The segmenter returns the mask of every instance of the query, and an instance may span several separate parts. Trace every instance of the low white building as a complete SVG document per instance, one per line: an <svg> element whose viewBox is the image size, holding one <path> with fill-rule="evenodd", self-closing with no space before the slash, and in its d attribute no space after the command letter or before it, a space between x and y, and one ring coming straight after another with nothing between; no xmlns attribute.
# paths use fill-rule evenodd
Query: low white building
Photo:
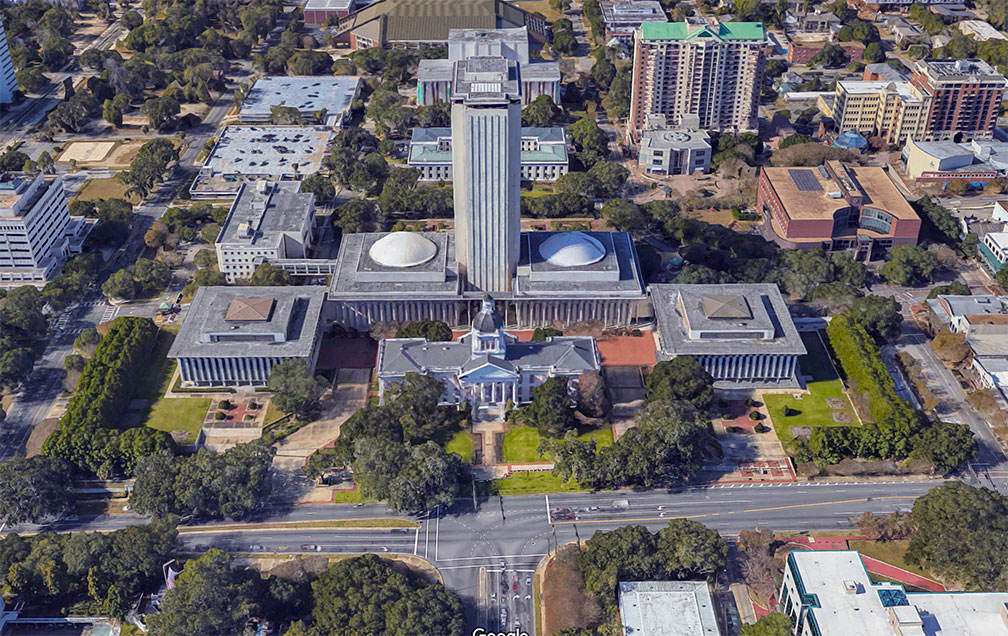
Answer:
<svg viewBox="0 0 1008 636"><path fill-rule="evenodd" d="M980 20L963 20L958 23L959 29L963 34L979 41L996 40L1008 40L1007 37L987 22Z"/></svg>
<svg viewBox="0 0 1008 636"><path fill-rule="evenodd" d="M84 241L98 220L70 216L62 180L59 176L19 174L5 176L0 183L0 285L20 285L25 284L42 285L59 274L67 259L80 252Z"/></svg>
<svg viewBox="0 0 1008 636"><path fill-rule="evenodd" d="M712 155L709 133L699 129L698 118L694 115L685 116L682 126L668 126L664 115L648 115L640 141L638 161L641 168L648 173L666 175L704 173L709 172Z"/></svg>
<svg viewBox="0 0 1008 636"><path fill-rule="evenodd" d="M521 180L551 182L568 172L569 161L565 132L562 127L541 128L523 127L521 131ZM408 165L421 171L420 182L453 181L452 160L452 132L450 128L425 128L417 127L413 129L409 152Z"/></svg>
<svg viewBox="0 0 1008 636"><path fill-rule="evenodd" d="M807 352L777 286L773 284L754 283L750 284L656 284L649 286L657 322L659 350L664 360L686 355L694 357L714 379L717 387L722 389L797 386L798 358Z"/></svg>
<svg viewBox="0 0 1008 636"><path fill-rule="evenodd" d="M286 287L199 287L167 356L177 361L182 383L184 387L243 386L265 386L273 366L287 360L294 359L303 361L310 372L314 372L321 344L321 316L327 288L320 286L290 286Z"/></svg>
<svg viewBox="0 0 1008 636"><path fill-rule="evenodd" d="M238 279L248 279L259 265L267 261L280 267L285 259L307 259L314 236L314 195L310 193L299 193L299 182L282 183L262 181L255 184L243 184L231 207L215 243L215 247L219 269L231 284Z"/></svg>
<svg viewBox="0 0 1008 636"><path fill-rule="evenodd" d="M619 612L625 634L637 636L720 636L721 632L709 586L706 581L640 581L640 582L619 582Z"/></svg>
<svg viewBox="0 0 1008 636"><path fill-rule="evenodd" d="M538 342L519 342L516 336L504 331L502 318L495 312L493 299L483 300L482 308L473 318L470 332L453 342L430 342L423 338L403 338L385 339L380 342L377 360L377 372L380 396L394 383L403 382L407 373L418 373L438 378L445 386L440 402L446 404L470 403L474 408L487 407L502 408L508 402L522 404L532 400L532 389L552 377L563 376L575 382L581 373L600 370L600 358L595 339L587 336L553 337Z"/></svg>
<svg viewBox="0 0 1008 636"><path fill-rule="evenodd" d="M248 90L238 114L238 120L243 123L270 123L272 119L272 108L279 106L297 108L302 120L339 128L349 120L351 103L360 96L361 78L354 76L276 76L257 79Z"/></svg>
<svg viewBox="0 0 1008 636"><path fill-rule="evenodd" d="M930 636L940 634L944 636L1008 636L1008 621L1006 615L1008 604L1008 592L907 592L902 585L889 582L873 583L857 551L794 550L788 555L782 584L778 596L781 609L791 617L795 636Z"/></svg>

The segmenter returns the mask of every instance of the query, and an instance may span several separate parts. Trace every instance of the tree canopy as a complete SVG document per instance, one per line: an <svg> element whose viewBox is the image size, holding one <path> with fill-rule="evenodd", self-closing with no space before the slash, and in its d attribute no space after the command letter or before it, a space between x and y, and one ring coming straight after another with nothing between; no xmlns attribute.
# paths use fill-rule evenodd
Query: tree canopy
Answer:
<svg viewBox="0 0 1008 636"><path fill-rule="evenodd" d="M72 508L72 498L68 487L71 477L71 466L62 459L40 456L29 458L16 458L0 463L0 524L15 525L23 523L40 523L61 518Z"/></svg>
<svg viewBox="0 0 1008 636"><path fill-rule="evenodd" d="M311 413L316 407L325 389L325 385L310 373L307 366L303 360L289 359L273 366L268 381L268 388L276 393L273 399L275 404L281 411L303 417Z"/></svg>
<svg viewBox="0 0 1008 636"><path fill-rule="evenodd" d="M646 399L648 403L660 400L685 400L701 411L707 409L713 401L713 378L693 356L678 356L671 360L660 362L654 366L646 380Z"/></svg>

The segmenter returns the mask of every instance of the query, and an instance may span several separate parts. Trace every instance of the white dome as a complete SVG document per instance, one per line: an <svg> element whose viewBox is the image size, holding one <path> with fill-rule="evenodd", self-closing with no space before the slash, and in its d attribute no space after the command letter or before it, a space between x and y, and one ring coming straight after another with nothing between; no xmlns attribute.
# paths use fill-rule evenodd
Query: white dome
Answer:
<svg viewBox="0 0 1008 636"><path fill-rule="evenodd" d="M593 237L580 231L568 231L566 232L558 232L541 243L538 250L541 256L552 265L559 267L574 267L585 266L602 260L606 254L606 250L600 241Z"/></svg>
<svg viewBox="0 0 1008 636"><path fill-rule="evenodd" d="M422 264L432 259L437 251L436 245L430 240L415 232L399 231L391 233L375 242L370 248L368 253L371 259L380 264L387 267L402 268L411 267Z"/></svg>

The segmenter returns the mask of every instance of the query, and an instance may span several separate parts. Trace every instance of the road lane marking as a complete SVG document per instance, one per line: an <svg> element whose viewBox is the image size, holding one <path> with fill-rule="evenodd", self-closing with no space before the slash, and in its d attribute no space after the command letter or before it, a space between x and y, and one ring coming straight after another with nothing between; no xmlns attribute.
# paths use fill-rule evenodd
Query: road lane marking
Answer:
<svg viewBox="0 0 1008 636"><path fill-rule="evenodd" d="M852 499L836 501L819 502L772 507L751 509L743 510L744 513L772 511L799 508L820 506L829 505L836 505L849 503L868 502L868 498L860 498L856 499ZM915 499L918 497L906 495L908 496L875 496L871 497L872 501L880 500L901 499Z"/></svg>

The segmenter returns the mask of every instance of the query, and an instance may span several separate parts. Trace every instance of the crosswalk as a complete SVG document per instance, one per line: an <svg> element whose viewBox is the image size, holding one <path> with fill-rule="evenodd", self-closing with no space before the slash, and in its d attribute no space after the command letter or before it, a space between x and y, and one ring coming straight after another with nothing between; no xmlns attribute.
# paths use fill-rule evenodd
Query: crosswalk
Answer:
<svg viewBox="0 0 1008 636"><path fill-rule="evenodd" d="M117 315L119 311L119 306L109 305L104 311L100 322L104 323L109 321L113 319Z"/></svg>

